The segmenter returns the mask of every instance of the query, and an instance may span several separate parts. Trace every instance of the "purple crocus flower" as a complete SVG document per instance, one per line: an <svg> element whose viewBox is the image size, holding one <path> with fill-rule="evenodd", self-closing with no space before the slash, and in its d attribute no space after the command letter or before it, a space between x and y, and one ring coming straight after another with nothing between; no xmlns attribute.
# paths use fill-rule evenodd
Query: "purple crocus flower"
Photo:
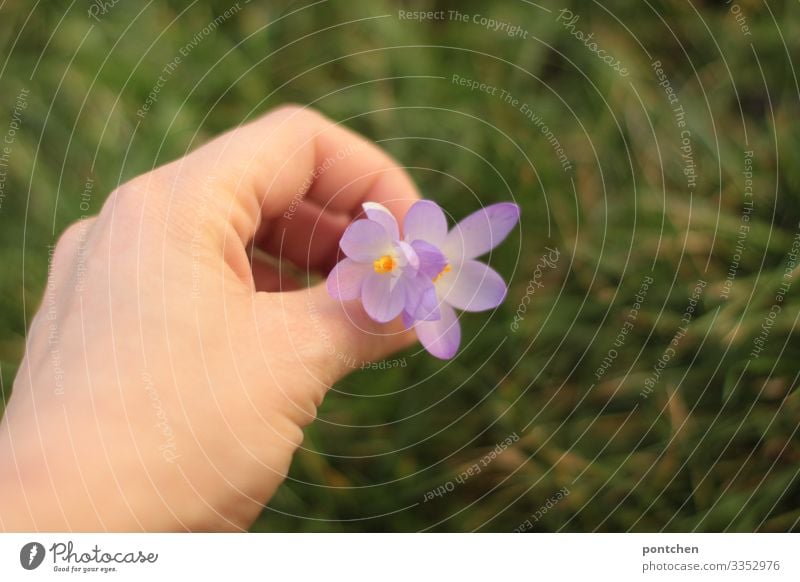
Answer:
<svg viewBox="0 0 800 582"><path fill-rule="evenodd" d="M404 222L404 238L400 239L398 224L393 215L379 203L367 203L363 205L367 218L355 221L346 230L339 245L346 256L328 276L327 287L330 295L341 300L361 299L366 312L376 322L389 322L401 314L406 327L414 327L419 339L428 352L441 359L452 359L460 344L460 326L454 308L466 311L484 311L498 306L506 296L507 288L501 276L491 268L475 259L491 250L504 240L519 219L519 207L512 203L498 203L477 211L463 220L448 232L447 221L442 209L435 202L424 200L416 203L409 209Z"/></svg>
<svg viewBox="0 0 800 582"><path fill-rule="evenodd" d="M327 280L327 288L330 295L341 300L361 299L366 312L373 320L383 323L393 320L402 313L413 320L431 321L439 318L439 309L432 278L446 266L446 260L440 251L424 240L409 242L400 240L398 224L393 215L382 205L370 202L362 205L368 218L358 220L349 225L342 237L340 247L346 256L330 273Z"/></svg>
<svg viewBox="0 0 800 582"><path fill-rule="evenodd" d="M439 318L433 319L414 318L405 312L402 317L407 327L413 325L420 341L429 353L441 359L451 359L460 346L461 330L454 308L466 311L484 311L498 306L506 296L507 288L502 278L495 270L475 259L491 250L504 240L519 220L520 208L514 203L497 203L484 208L468 216L448 231L446 216L435 202L424 200L416 203L409 210L404 221L404 240L412 246L421 241L441 251L446 261L444 265L433 278L438 307Z"/></svg>

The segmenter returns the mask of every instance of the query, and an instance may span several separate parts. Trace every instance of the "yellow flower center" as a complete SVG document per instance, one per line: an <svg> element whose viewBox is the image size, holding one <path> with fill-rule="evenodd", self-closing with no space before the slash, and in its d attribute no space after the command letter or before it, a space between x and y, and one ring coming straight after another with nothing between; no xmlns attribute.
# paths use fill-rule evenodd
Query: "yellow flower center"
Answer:
<svg viewBox="0 0 800 582"><path fill-rule="evenodd" d="M453 269L452 268L450 264L447 264L441 272L433 278L433 283L437 282L444 274L449 272Z"/></svg>
<svg viewBox="0 0 800 582"><path fill-rule="evenodd" d="M378 259L373 262L373 267L375 272L382 274L389 273L395 268L396 264L395 260L389 255L384 255Z"/></svg>

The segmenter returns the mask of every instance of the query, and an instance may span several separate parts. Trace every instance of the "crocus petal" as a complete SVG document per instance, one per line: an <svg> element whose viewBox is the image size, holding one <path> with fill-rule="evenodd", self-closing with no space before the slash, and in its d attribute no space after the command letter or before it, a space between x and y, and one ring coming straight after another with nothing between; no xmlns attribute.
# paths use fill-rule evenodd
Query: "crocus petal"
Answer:
<svg viewBox="0 0 800 582"><path fill-rule="evenodd" d="M391 253L391 241L390 236L381 224L371 220L361 219L349 225L345 231L340 242L341 250L350 258L359 262L370 262L383 255Z"/></svg>
<svg viewBox="0 0 800 582"><path fill-rule="evenodd" d="M438 291L444 302L452 306L465 311L483 311L498 306L506 296L507 288L501 276L495 271L483 263L473 260L467 260L460 264L453 265L452 271L444 274L437 283Z"/></svg>
<svg viewBox="0 0 800 582"><path fill-rule="evenodd" d="M371 272L364 278L361 291L362 302L365 310L370 317L377 322L384 323L393 320L404 310L406 294L404 284L398 284L390 274Z"/></svg>
<svg viewBox="0 0 800 582"><path fill-rule="evenodd" d="M427 242L420 240L416 240L410 244L419 259L419 272L432 280L443 271L447 264L447 259L437 247Z"/></svg>
<svg viewBox="0 0 800 582"><path fill-rule="evenodd" d="M400 266L407 268L415 275L419 267L420 263L419 257L413 247L404 241L400 241L396 243L399 250L398 258Z"/></svg>
<svg viewBox="0 0 800 582"><path fill-rule="evenodd" d="M515 203L498 203L486 207L470 215L456 225L448 234L442 248L443 252L453 261L459 261L463 259L473 259L486 253L503 241L519 220L520 210Z"/></svg>
<svg viewBox="0 0 800 582"><path fill-rule="evenodd" d="M349 258L345 258L337 264L328 276L326 283L329 295L335 299L346 300L351 300L359 298L361 294L361 289L364 278L371 270L368 264L364 263L359 263Z"/></svg>
<svg viewBox="0 0 800 582"><path fill-rule="evenodd" d="M395 218L387 208L380 204L375 202L365 202L361 205L369 219L382 225L393 241L399 239L399 230L397 222Z"/></svg>
<svg viewBox="0 0 800 582"><path fill-rule="evenodd" d="M447 221L443 211L437 203L427 200L421 200L412 205L405 217L403 227L406 240L412 242L416 240L424 240L437 246L441 246L447 234Z"/></svg>
<svg viewBox="0 0 800 582"><path fill-rule="evenodd" d="M461 335L460 325L454 310L444 303L440 307L441 318L437 321L418 321L414 327L420 341L427 351L436 357L442 359L451 359L457 351L460 343Z"/></svg>
<svg viewBox="0 0 800 582"><path fill-rule="evenodd" d="M414 277L404 277L403 282L406 286L406 297L404 311L404 315L408 316L412 322L415 320L424 320L431 321L440 319L439 306L439 300L435 288L431 279L421 274Z"/></svg>

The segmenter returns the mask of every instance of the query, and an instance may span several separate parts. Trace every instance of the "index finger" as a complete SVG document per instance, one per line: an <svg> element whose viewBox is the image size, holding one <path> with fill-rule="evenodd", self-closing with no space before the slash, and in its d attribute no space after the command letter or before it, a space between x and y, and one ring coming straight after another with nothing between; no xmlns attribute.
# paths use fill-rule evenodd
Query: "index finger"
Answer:
<svg viewBox="0 0 800 582"><path fill-rule="evenodd" d="M216 221L211 223L211 231L224 237L232 227L244 245L253 239L262 220L290 218L294 209L304 201L310 201L331 212L357 216L362 202L369 200L383 204L400 220L419 195L411 178L389 155L365 138L312 110L297 106L284 106L259 119L223 134L183 158L160 169L175 184L172 205L177 212L202 202L213 205ZM214 183L215 189L209 200L198 201L197 183Z"/></svg>

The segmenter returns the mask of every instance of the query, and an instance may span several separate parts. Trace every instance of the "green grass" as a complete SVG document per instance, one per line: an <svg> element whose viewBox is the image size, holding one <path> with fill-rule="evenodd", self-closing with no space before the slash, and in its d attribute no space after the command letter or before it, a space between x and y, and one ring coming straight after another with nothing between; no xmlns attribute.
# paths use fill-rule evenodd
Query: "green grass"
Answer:
<svg viewBox="0 0 800 582"><path fill-rule="evenodd" d="M800 522L800 462L797 319L800 297L797 273L759 358L749 356L775 298L800 219L799 108L800 4L789 1L739 1L751 33L746 37L723 2L541 2L551 13L525 2L348 2L337 0L305 8L302 2L252 2L204 38L168 77L156 103L143 119L136 116L166 64L230 3L118 3L95 24L82 6L67 12L12 2L0 9L2 133L20 89L29 89L28 106L14 144L0 214L0 357L3 393L7 398L23 351L25 329L43 293L49 244L82 213L80 196L88 176L95 181L89 213L96 213L114 185L178 156L216 133L288 101L312 105L378 142L409 168L423 192L460 217L487 203L515 198L523 208L522 229L492 255L492 264L511 282L508 300L497 312L463 317L465 343L458 358L446 365L412 349L402 369L358 371L338 384L321 409L286 482L253 528L259 531L512 531L565 486L571 492L532 525L535 531L797 530ZM529 38L510 37L471 22L400 20L397 8L457 10L523 26ZM659 59L686 113L698 182L688 189L677 121L650 66ZM514 106L499 98L451 83L454 74L502 88L542 117L573 165L565 172L546 136ZM744 150L753 150L754 211L730 296L720 297L736 248L744 191ZM648 398L639 393L675 334L695 283L701 278L708 282L691 323ZM611 349L645 275L655 280L628 336L605 375L596 380L595 371ZM507 451L446 495L423 503L426 492L451 481L513 432L521 437ZM622 78L555 20L565 6L581 17L574 25L625 65L630 75ZM546 269L517 333L509 328L546 244L562 252L556 268Z"/></svg>

